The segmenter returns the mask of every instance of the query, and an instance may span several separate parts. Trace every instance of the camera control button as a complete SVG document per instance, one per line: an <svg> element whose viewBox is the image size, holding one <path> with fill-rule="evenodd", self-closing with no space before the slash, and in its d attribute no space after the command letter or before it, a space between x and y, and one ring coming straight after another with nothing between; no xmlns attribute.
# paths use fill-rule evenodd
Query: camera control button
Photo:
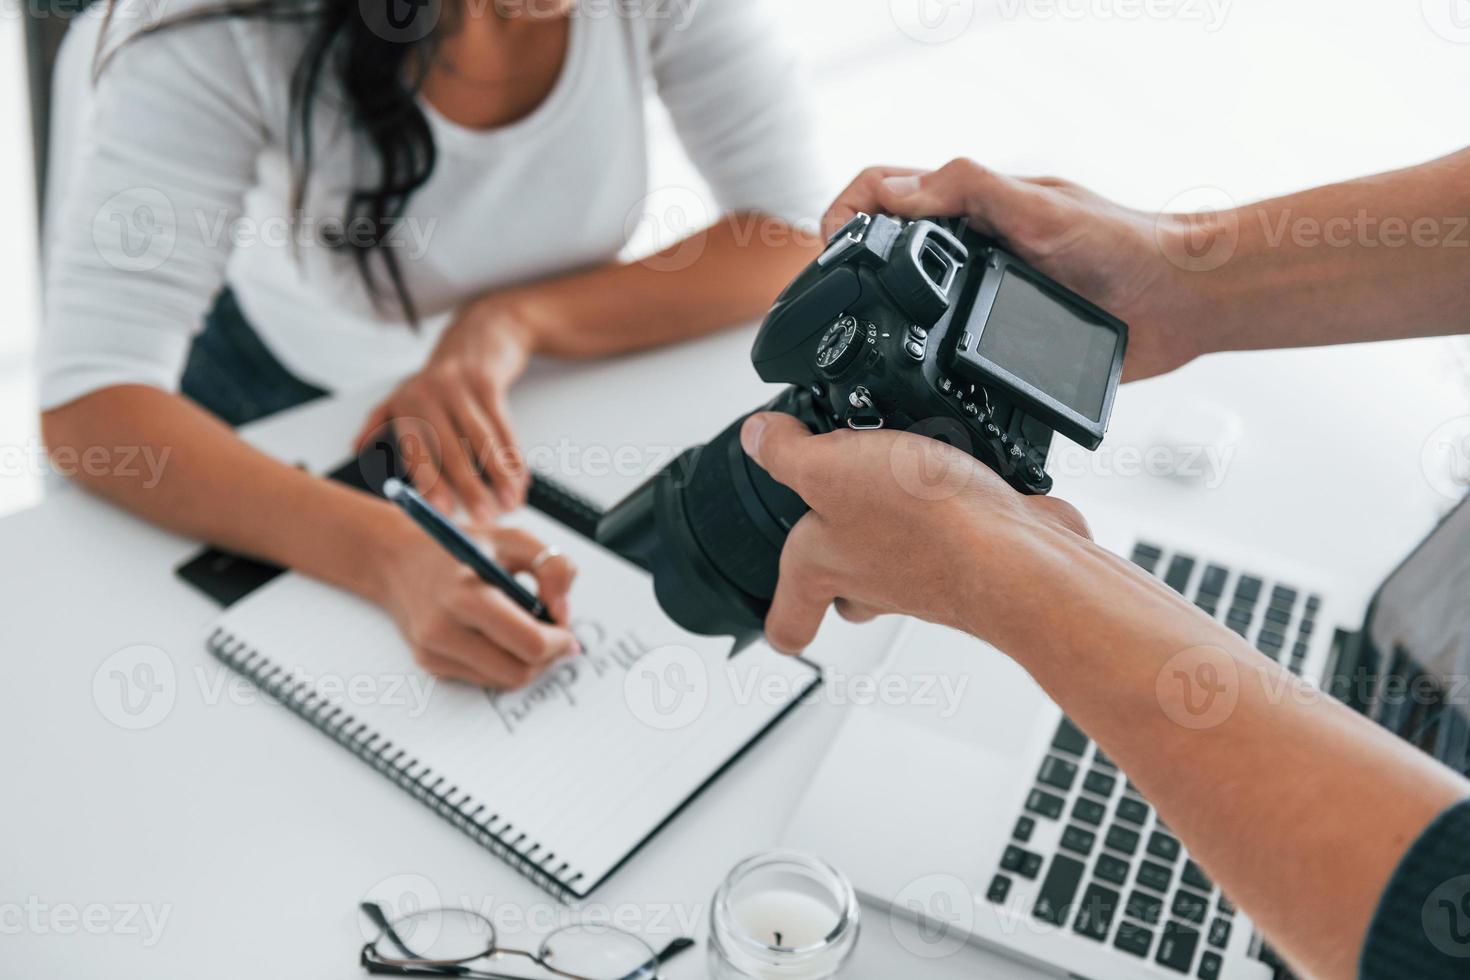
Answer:
<svg viewBox="0 0 1470 980"><path fill-rule="evenodd" d="M947 377L941 377L938 381L937 385L940 392L947 395L952 394L955 388L953 380Z"/></svg>
<svg viewBox="0 0 1470 980"><path fill-rule="evenodd" d="M985 424L985 433L993 438L1000 438L1003 433L993 422Z"/></svg>
<svg viewBox="0 0 1470 980"><path fill-rule="evenodd" d="M925 355L925 344L915 340L909 340L905 346L905 350L911 358L917 361L922 361Z"/></svg>
<svg viewBox="0 0 1470 980"><path fill-rule="evenodd" d="M911 324L908 329L909 334L912 339L921 343L927 342L928 337L928 331L924 328L916 324Z"/></svg>
<svg viewBox="0 0 1470 980"><path fill-rule="evenodd" d="M961 405L961 409L966 416L973 418L978 417L980 411L978 406L972 402L965 402Z"/></svg>

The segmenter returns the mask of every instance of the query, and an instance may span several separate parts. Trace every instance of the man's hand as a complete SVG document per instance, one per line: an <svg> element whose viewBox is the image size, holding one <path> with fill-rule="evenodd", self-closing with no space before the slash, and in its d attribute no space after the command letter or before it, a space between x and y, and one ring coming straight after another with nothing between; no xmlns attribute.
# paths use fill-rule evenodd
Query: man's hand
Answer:
<svg viewBox="0 0 1470 980"><path fill-rule="evenodd" d="M371 412L355 441L359 452L390 429L414 487L441 510L451 511L456 499L476 521L491 522L501 511L513 509L523 501L530 478L514 437L507 400L508 388L523 373L531 352L530 332L511 311L489 296L465 308L446 331L423 369L408 379Z"/></svg>
<svg viewBox="0 0 1470 980"><path fill-rule="evenodd" d="M1010 615L1037 601L1017 560L1021 552L1047 548L1049 539L1074 541L1089 534L1085 521L1072 506L1053 498L1020 495L987 467L961 451L931 438L895 431L867 432L840 431L818 436L789 414L765 413L752 416L742 428L742 446L773 478L795 490L812 509L792 530L782 552L778 586L766 624L767 640L780 651L797 652L809 645L831 603L848 619L864 620L883 613L902 613L973 632L978 619L1000 628L999 617ZM1001 639L1003 629L986 637Z"/></svg>
<svg viewBox="0 0 1470 980"><path fill-rule="evenodd" d="M886 213L909 218L966 216L973 228L998 239L1028 263L1123 319L1131 327L1124 380L1136 380L1171 371L1205 351L1198 314L1192 312L1193 293L1184 287L1183 270L1169 260L1171 255L1184 255L1185 237L1198 230L1184 217L1151 214L1124 208L1072 183L1054 178L1019 179L998 174L970 160L957 160L932 173L884 166L866 170L837 198L823 221L829 235L859 211Z"/></svg>

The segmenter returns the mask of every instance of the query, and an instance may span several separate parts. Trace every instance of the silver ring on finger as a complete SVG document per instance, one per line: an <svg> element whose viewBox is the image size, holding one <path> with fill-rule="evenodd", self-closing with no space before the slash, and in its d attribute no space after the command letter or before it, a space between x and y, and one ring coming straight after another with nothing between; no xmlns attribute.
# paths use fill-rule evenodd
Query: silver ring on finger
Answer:
<svg viewBox="0 0 1470 980"><path fill-rule="evenodd" d="M559 546L552 545L545 548L532 559L530 566L532 572L539 572L542 567L549 561L564 554L562 550Z"/></svg>

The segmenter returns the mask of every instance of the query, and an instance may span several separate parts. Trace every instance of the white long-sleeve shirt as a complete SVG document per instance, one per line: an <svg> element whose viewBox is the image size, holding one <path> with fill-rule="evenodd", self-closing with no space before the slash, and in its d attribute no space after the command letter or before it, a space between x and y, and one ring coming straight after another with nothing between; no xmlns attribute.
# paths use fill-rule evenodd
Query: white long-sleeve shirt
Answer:
<svg viewBox="0 0 1470 980"><path fill-rule="evenodd" d="M321 233L339 227L351 189L372 184L373 158L336 107L329 76L316 109L314 161L303 214L290 221L290 83L307 31L302 24L240 18L172 28L122 44L122 40L150 19L179 12L176 0L121 0L104 42L115 53L93 88L90 77L100 24L90 15L73 25L57 69L59 108L48 216L46 313L40 354L42 407L52 408L104 387L133 382L176 391L190 344L218 290L227 283L267 346L296 375L327 389L346 389L411 371L423 362L455 308L485 291L614 260L646 214L649 190L646 98L652 89L666 106L685 149L716 197L706 204L679 193L678 213L652 220L692 225L726 211L758 211L796 223L813 219L823 203L793 56L757 0L583 2L572 18L568 50L559 79L543 104L519 122L483 132L459 127L422 102L439 153L436 168L389 237L424 325L411 331L393 300L375 306L348 252L324 245Z"/></svg>

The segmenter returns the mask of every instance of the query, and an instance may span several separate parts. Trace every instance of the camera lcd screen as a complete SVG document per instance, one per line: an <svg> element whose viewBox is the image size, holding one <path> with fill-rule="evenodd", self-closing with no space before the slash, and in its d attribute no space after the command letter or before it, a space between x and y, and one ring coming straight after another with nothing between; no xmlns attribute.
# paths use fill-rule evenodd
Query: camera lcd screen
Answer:
<svg viewBox="0 0 1470 980"><path fill-rule="evenodd" d="M1110 369L1120 337L1112 326L1060 300L1009 268L1004 273L988 318L981 331L976 353L1093 422L1100 420L1109 383Z"/></svg>

